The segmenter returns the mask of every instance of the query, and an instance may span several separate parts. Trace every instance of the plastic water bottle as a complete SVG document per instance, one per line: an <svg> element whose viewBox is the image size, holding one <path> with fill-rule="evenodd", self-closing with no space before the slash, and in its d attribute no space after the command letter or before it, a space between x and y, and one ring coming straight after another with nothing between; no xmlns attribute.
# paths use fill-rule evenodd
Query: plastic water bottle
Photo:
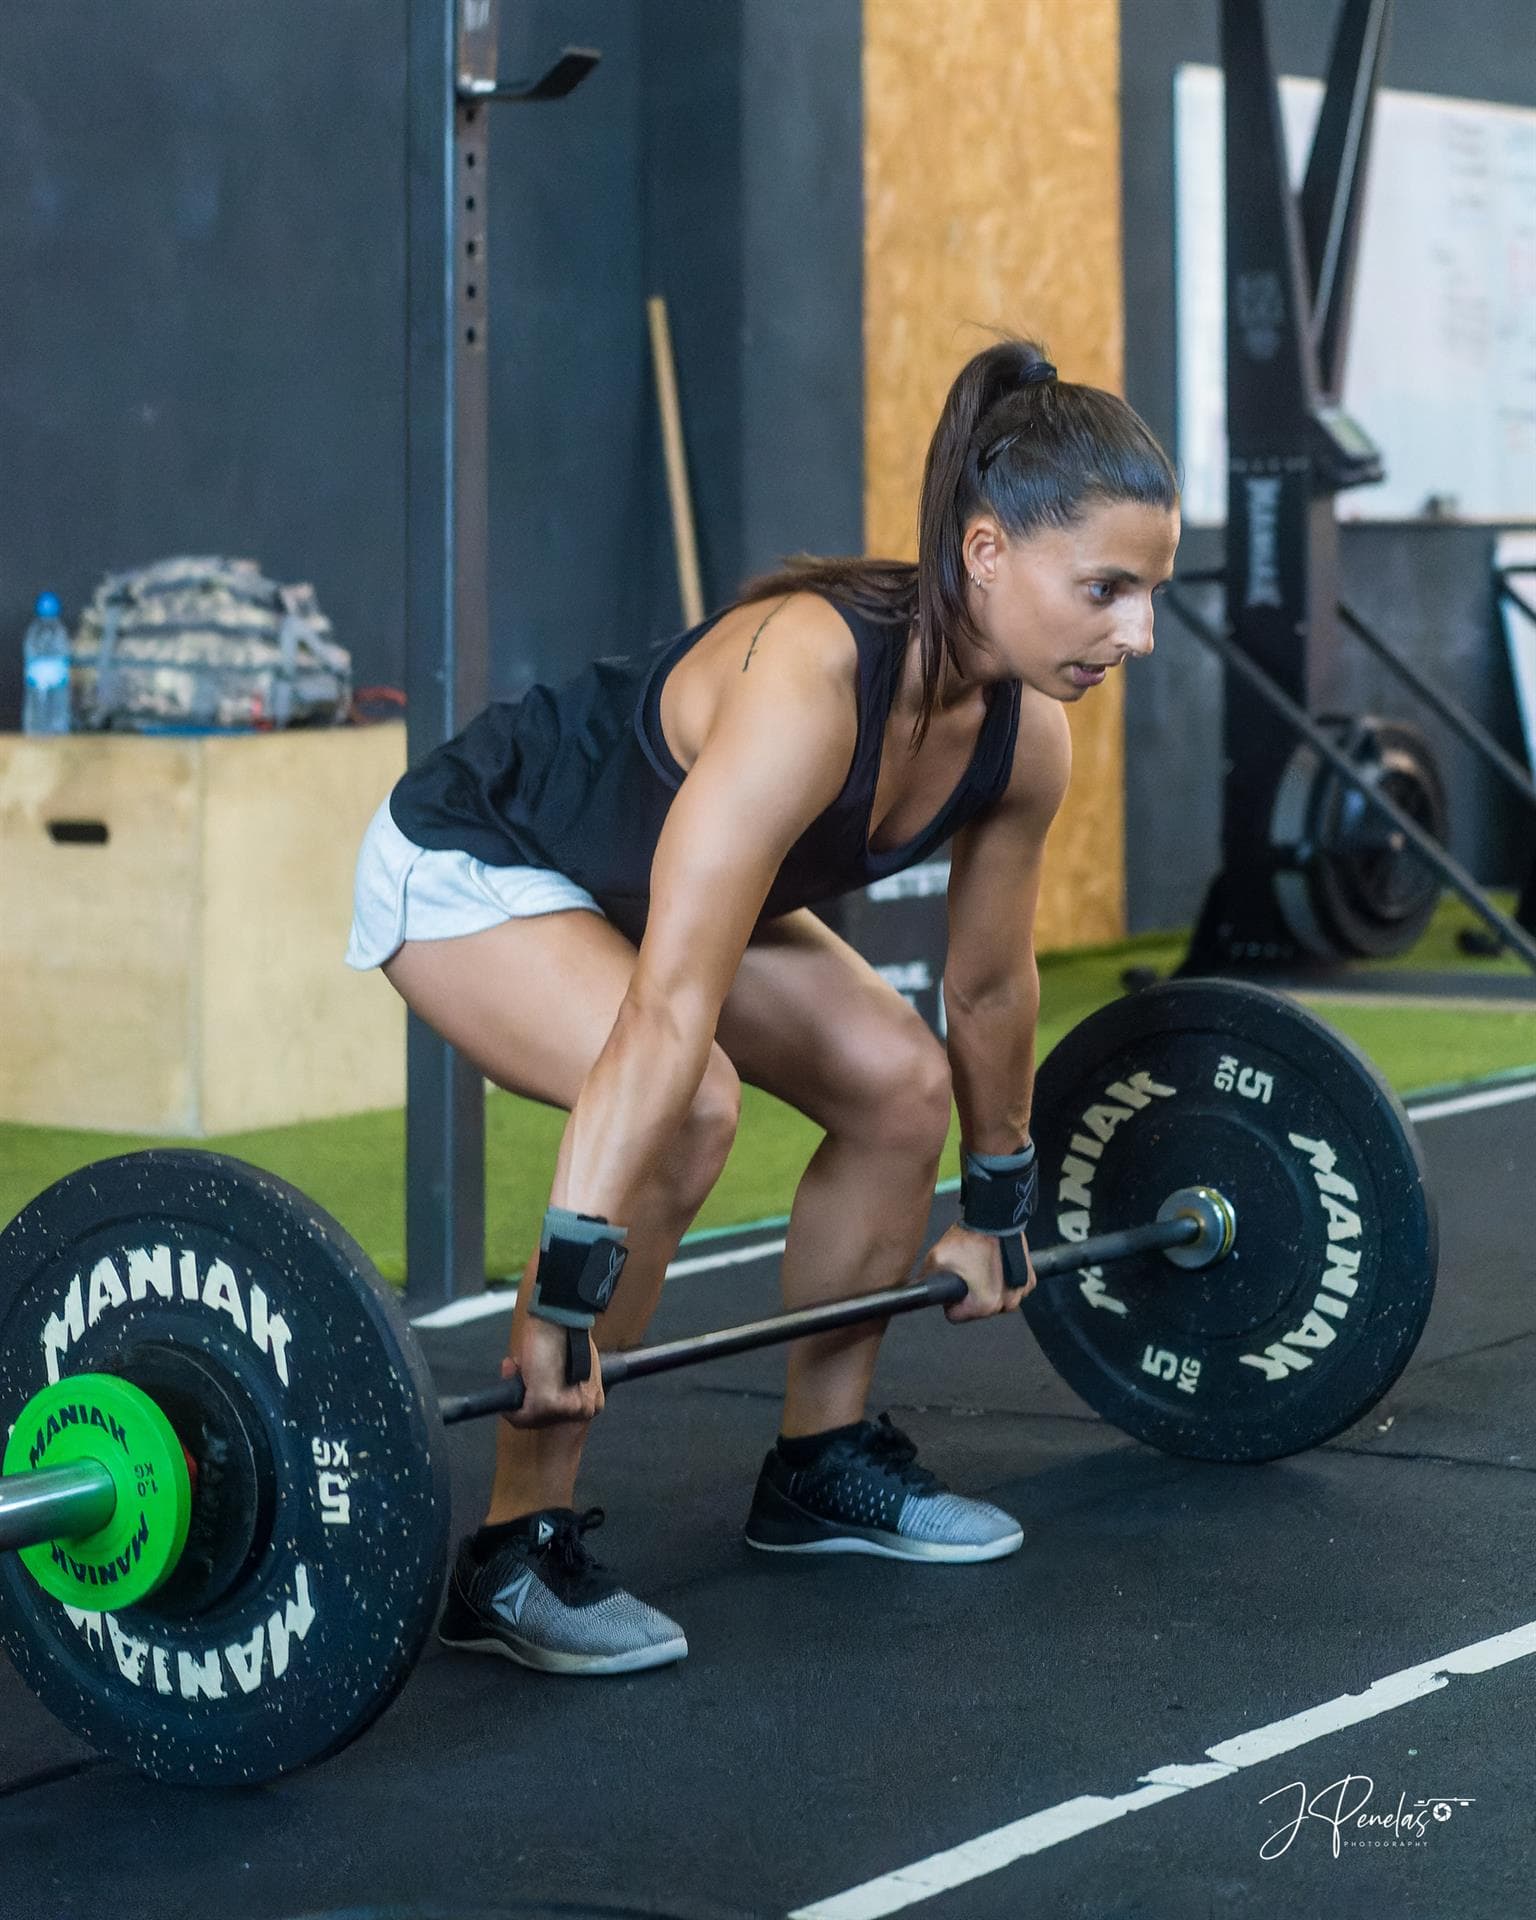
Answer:
<svg viewBox="0 0 1536 1920"><path fill-rule="evenodd" d="M25 633L23 646L25 682L22 724L24 733L47 735L68 733L71 729L70 670L70 636L61 615L60 601L50 591L37 597L34 616Z"/></svg>

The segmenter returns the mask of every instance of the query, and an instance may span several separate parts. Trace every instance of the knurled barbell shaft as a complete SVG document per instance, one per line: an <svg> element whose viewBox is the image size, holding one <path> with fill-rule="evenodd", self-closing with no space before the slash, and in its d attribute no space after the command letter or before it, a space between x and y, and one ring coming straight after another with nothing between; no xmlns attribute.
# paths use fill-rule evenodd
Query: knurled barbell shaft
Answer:
<svg viewBox="0 0 1536 1920"><path fill-rule="evenodd" d="M738 1353L928 1307L956 1303L968 1292L965 1281L954 1273L939 1272L918 1283L833 1302L660 1345L604 1355L601 1370L605 1390L628 1380L669 1371ZM1037 1278L1044 1279L1056 1274L1193 1244L1204 1232L1200 1220L1186 1212L1170 1218L1031 1253ZM516 1377L476 1393L445 1398L439 1405L445 1425L518 1409L523 1401L523 1381Z"/></svg>
<svg viewBox="0 0 1536 1920"><path fill-rule="evenodd" d="M116 1506L116 1490L108 1467L90 1459L63 1466L0 1477L0 1551L12 1551L54 1539L71 1540L85 1537L109 1523Z"/></svg>
<svg viewBox="0 0 1536 1920"><path fill-rule="evenodd" d="M722 1357L925 1308L953 1304L966 1296L966 1282L956 1273L938 1272L918 1283L804 1309L686 1339L604 1356L602 1369L605 1390L629 1380L700 1364ZM0 1477L0 1553L48 1541L83 1538L108 1523L116 1506L112 1475L104 1464L86 1459L63 1467ZM1192 1244L1201 1237L1201 1221L1187 1213L1176 1217L1042 1250L1032 1256L1038 1278ZM440 1410L445 1425L516 1409L523 1400L523 1382L516 1378L477 1393L443 1399Z"/></svg>

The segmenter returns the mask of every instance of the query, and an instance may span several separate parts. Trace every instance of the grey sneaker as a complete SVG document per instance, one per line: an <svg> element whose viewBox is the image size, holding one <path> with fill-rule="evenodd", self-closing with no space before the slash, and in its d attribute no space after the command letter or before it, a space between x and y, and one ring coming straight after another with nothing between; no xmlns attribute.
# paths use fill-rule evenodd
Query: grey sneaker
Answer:
<svg viewBox="0 0 1536 1920"><path fill-rule="evenodd" d="M555 1508L524 1517L486 1546L473 1534L460 1543L438 1638L448 1647L497 1653L530 1667L549 1672L592 1675L626 1673L680 1661L689 1649L679 1624L618 1586L588 1553L582 1536L603 1522L602 1508L582 1512Z"/></svg>
<svg viewBox="0 0 1536 1920"><path fill-rule="evenodd" d="M809 1553L857 1552L932 1562L967 1563L994 1560L1019 1550L1024 1536L1015 1518L987 1502L955 1496L929 1471L915 1465L916 1445L882 1413L878 1422L863 1421L853 1432L829 1440L809 1466L792 1467L775 1446L764 1461L745 1528L746 1543L763 1551Z"/></svg>

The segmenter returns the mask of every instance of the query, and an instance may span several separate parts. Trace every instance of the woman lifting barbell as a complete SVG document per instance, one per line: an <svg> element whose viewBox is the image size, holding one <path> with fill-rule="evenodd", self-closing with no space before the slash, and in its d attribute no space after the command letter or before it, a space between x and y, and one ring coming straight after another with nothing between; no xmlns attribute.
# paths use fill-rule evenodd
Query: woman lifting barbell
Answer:
<svg viewBox="0 0 1536 1920"><path fill-rule="evenodd" d="M781 1272L788 1307L869 1293L904 1277L919 1252L954 1100L964 1144L962 1222L939 1239L924 1266L960 1272L971 1290L948 1317L969 1320L1016 1308L1025 1288L1006 1288L998 1239L1026 1225L1034 1175L1028 1129L1039 991L1032 936L1045 836L1065 790L1071 752L1064 708L1153 643L1153 594L1170 575L1179 532L1177 483L1165 452L1117 395L1061 380L1035 344L1006 340L974 356L953 383L926 456L916 562L798 559L680 638L489 709L403 777L371 822L359 858L349 965L381 968L411 1009L501 1088L569 1110L539 1248L523 1277L504 1372L523 1375L525 1405L499 1426L496 1474L485 1524L459 1547L441 1637L556 1672L625 1672L682 1658L684 1631L603 1573L582 1541L599 1515L573 1505L585 1431L604 1399L594 1349L635 1346L653 1312L668 1262L722 1169L735 1134L742 1081L774 1093L825 1131L796 1191ZM748 1543L772 1551L877 1553L913 1560L975 1563L1016 1551L1023 1533L1011 1515L945 1489L887 1417L864 1419L881 1324L803 1339L789 1348L785 1408L745 1522ZM809 909L930 857L951 838L944 1045L894 989Z"/></svg>

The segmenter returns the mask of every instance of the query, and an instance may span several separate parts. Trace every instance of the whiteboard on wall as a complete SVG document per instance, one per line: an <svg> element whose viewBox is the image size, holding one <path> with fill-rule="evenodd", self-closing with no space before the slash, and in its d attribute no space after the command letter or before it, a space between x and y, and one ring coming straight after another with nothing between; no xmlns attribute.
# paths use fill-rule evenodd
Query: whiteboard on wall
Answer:
<svg viewBox="0 0 1536 1920"><path fill-rule="evenodd" d="M1345 376L1344 404L1382 448L1387 479L1338 495L1339 518L1405 519L1421 516L1433 497L1454 518L1495 521L1536 519L1536 111L1383 89L1378 98ZM1215 66L1184 65L1175 78L1175 203L1179 458L1184 470L1184 517L1193 524L1220 525L1226 516L1223 77ZM1283 76L1279 93L1293 185L1300 185L1323 92L1322 82Z"/></svg>

